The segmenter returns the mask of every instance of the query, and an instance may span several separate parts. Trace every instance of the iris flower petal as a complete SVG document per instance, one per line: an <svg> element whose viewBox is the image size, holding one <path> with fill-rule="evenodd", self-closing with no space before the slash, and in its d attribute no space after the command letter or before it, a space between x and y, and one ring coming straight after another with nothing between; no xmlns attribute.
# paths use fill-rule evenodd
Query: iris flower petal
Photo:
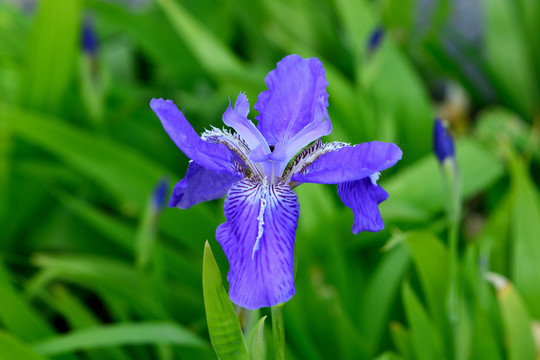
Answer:
<svg viewBox="0 0 540 360"><path fill-rule="evenodd" d="M317 110L315 113L315 117L320 121L314 121L301 130L284 145L277 145L270 158L276 162L276 173L281 174L291 159L302 149L313 141L331 133L332 129L331 123L328 117L328 113L326 107L323 106L322 101L320 101L317 106Z"/></svg>
<svg viewBox="0 0 540 360"><path fill-rule="evenodd" d="M223 122L228 126L232 127L242 138L253 152L251 157L255 161L262 161L267 159L270 152L270 150L266 140L252 122L252 121L246 118L249 112L249 103L245 94L240 93L238 96L233 110L230 103L228 108L223 115Z"/></svg>
<svg viewBox="0 0 540 360"><path fill-rule="evenodd" d="M172 100L152 99L150 105L153 110L160 120L165 130L176 145L186 156L205 168L220 172L235 174L236 170L232 164L233 155L229 149L223 144L214 144L203 141L176 106Z"/></svg>
<svg viewBox="0 0 540 360"><path fill-rule="evenodd" d="M327 82L322 64L317 58L304 59L297 55L289 55L279 62L276 69L272 71L264 78L269 90L260 93L255 108L260 114L255 118L259 121L258 128L270 146L285 145L298 133L308 125L316 121L320 122L325 119L316 118L317 106L320 101L325 109L328 105L328 95L326 91Z"/></svg>
<svg viewBox="0 0 540 360"><path fill-rule="evenodd" d="M355 235L362 231L378 232L384 228L384 223L378 208L379 204L388 198L388 193L368 177L360 180L346 182L338 184L338 194L346 206L352 209L354 215L354 219L352 231Z"/></svg>
<svg viewBox="0 0 540 360"><path fill-rule="evenodd" d="M206 169L194 162L190 162L189 166L184 178L178 182L175 186L169 202L169 207L177 207L183 209L187 209L196 204L206 201L217 199L225 196L232 184L240 180L242 176L225 173L219 173L213 170Z"/></svg>
<svg viewBox="0 0 540 360"><path fill-rule="evenodd" d="M396 164L402 157L402 152L396 144L380 142L375 141L352 146L343 147L335 151L331 151L323 154L314 161L292 176L292 181L312 183L316 183L333 184L350 181L359 180L381 171Z"/></svg>
<svg viewBox="0 0 540 360"><path fill-rule="evenodd" d="M225 204L225 214L227 221L217 228L216 236L227 257L230 267L227 279L230 284L229 296L233 302L248 309L254 309L267 306L272 306L290 299L294 294L293 261L294 240L299 212L299 205L296 194L284 182L270 185L246 178L234 184L229 191Z"/></svg>

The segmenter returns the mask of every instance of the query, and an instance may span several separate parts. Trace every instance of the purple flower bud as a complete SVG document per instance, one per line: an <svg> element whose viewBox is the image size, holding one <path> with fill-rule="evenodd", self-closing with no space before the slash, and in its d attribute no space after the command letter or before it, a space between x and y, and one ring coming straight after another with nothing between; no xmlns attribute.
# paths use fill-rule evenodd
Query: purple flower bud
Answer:
<svg viewBox="0 0 540 360"><path fill-rule="evenodd" d="M385 33L385 29L381 26L379 25L372 31L370 35L366 45L368 53L372 53L377 50L381 43L384 37Z"/></svg>
<svg viewBox="0 0 540 360"><path fill-rule="evenodd" d="M154 209L158 211L162 209L164 207L166 198L168 194L169 180L165 177L163 177L154 188L153 192L152 193L152 202Z"/></svg>
<svg viewBox="0 0 540 360"><path fill-rule="evenodd" d="M87 20L83 22L81 38L81 45L84 51L91 56L95 56L97 51L98 46L98 42L94 27L92 21Z"/></svg>
<svg viewBox="0 0 540 360"><path fill-rule="evenodd" d="M454 142L452 137L448 131L447 126L439 118L435 118L433 133L433 149L440 163L443 163L446 158L454 158L455 155Z"/></svg>

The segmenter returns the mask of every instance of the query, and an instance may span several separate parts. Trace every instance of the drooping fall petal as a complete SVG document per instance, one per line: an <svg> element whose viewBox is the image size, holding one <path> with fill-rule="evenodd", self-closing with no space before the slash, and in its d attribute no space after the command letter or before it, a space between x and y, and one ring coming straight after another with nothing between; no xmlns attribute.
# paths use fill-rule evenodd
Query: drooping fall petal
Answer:
<svg viewBox="0 0 540 360"><path fill-rule="evenodd" d="M230 268L227 278L230 284L229 296L234 303L249 309L272 306L290 299L294 293L293 262L293 250L299 210L299 206L296 195L287 184L281 183L270 185L248 179L244 179L232 185L225 202L225 214L227 221L217 228L216 236L228 259Z"/></svg>

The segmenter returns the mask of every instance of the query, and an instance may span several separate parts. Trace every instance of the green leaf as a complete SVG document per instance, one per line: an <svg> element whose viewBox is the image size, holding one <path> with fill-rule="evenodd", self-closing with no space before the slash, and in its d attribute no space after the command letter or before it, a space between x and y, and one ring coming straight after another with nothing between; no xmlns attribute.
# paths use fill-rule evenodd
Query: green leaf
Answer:
<svg viewBox="0 0 540 360"><path fill-rule="evenodd" d="M80 218L102 234L106 238L111 240L114 245L123 249L132 254L134 250L134 244L133 240L137 233L127 224L81 199L78 199L62 192L55 192L62 204L70 209ZM172 245L166 242L155 242L155 251L159 252L164 258L169 275L180 281L184 284L188 284L198 288L200 287L200 268L191 261L192 253L186 250L180 252Z"/></svg>
<svg viewBox="0 0 540 360"><path fill-rule="evenodd" d="M29 31L30 25L29 17L11 4L3 1L0 5L0 16L3 20L0 24L0 52L3 56L0 60L0 64L10 64L9 59L12 57L17 59L21 59L23 54L25 42Z"/></svg>
<svg viewBox="0 0 540 360"><path fill-rule="evenodd" d="M0 312L0 321L9 331L23 340L28 341L35 341L51 335L54 333L52 329L49 325L34 308L30 306L24 297L15 290L10 283L10 279L7 271L4 266L0 262L0 297L1 301Z"/></svg>
<svg viewBox="0 0 540 360"><path fill-rule="evenodd" d="M536 348L531 329L532 323L526 307L521 298L516 290L509 281L500 275L489 273L488 278L493 284L497 291L497 297L504 324L506 341L510 360L531 359L535 359L537 355Z"/></svg>
<svg viewBox="0 0 540 360"><path fill-rule="evenodd" d="M446 329L446 316L447 291L449 276L449 256L445 247L439 239L431 233L425 232L411 232L406 240L406 244L409 246L414 264L419 276L424 294L431 313L435 320L439 329Z"/></svg>
<svg viewBox="0 0 540 360"><path fill-rule="evenodd" d="M7 114L7 120L13 127L15 134L52 153L68 163L75 168L93 178L121 200L123 208L128 212L139 211L146 205L148 195L153 187L163 175L168 174L165 169L149 160L139 153L121 144L100 136L77 129L66 121L55 117L6 106Z"/></svg>
<svg viewBox="0 0 540 360"><path fill-rule="evenodd" d="M524 24L524 28L527 33L528 46L532 54L532 62L536 67L537 84L540 80L540 2L533 0L519 0L521 14Z"/></svg>
<svg viewBox="0 0 540 360"><path fill-rule="evenodd" d="M248 355L243 336L240 324L228 295L223 286L220 272L211 250L209 243L206 241L205 246L203 264L203 285L204 299L208 328L212 344L219 359L248 359Z"/></svg>
<svg viewBox="0 0 540 360"><path fill-rule="evenodd" d="M186 55L187 49L179 43L178 37L174 30L173 26L166 21L160 16L155 16L155 12L134 12L119 4L110 3L99 0L86 0L85 5L95 11L99 16L100 20L102 19L138 45L154 62L168 74L176 75L178 79L185 80L190 79L193 75L198 76L200 73L200 69L197 65L194 58Z"/></svg>
<svg viewBox="0 0 540 360"><path fill-rule="evenodd" d="M57 311L65 318L71 330L95 327L100 325L101 321L82 301L68 291L68 289L60 285L56 285L49 291L42 291L39 295L41 300L45 301L49 306ZM106 349L98 349L85 352L89 359L96 360L106 359L115 360L128 360L129 358L122 348L108 348Z"/></svg>
<svg viewBox="0 0 540 360"><path fill-rule="evenodd" d="M537 191L522 159L514 159L511 161L512 191L513 200L512 225L513 250L512 263L512 274L515 285L522 297L524 301L534 317L540 318L540 261L540 242L537 240L540 233L540 203Z"/></svg>
<svg viewBox="0 0 540 360"><path fill-rule="evenodd" d="M168 344L182 346L195 347L204 349L208 345L203 340L178 324L166 322L160 323L149 323L125 323L78 330L37 343L32 347L39 353L45 355L55 355L73 352L83 350L117 346L151 344L149 345Z"/></svg>
<svg viewBox="0 0 540 360"><path fill-rule="evenodd" d="M54 194L62 205L68 209L102 235L104 239L110 239L117 246L133 254L134 244L133 240L136 234L133 228L116 217L111 216L109 213L106 213L84 200L71 195L62 191L56 191Z"/></svg>
<svg viewBox="0 0 540 360"><path fill-rule="evenodd" d="M336 0L335 5L344 27L346 31L347 40L356 61L360 60L366 48L366 41L374 27L376 20L371 13L371 9L367 2L350 0Z"/></svg>
<svg viewBox="0 0 540 360"><path fill-rule="evenodd" d="M406 315L411 329L410 334L415 354L418 360L423 360L444 359L446 358L444 353L440 335L434 325L429 318L424 308L413 291L408 283L405 283L402 289L402 294Z"/></svg>
<svg viewBox="0 0 540 360"><path fill-rule="evenodd" d="M249 71L237 56L192 16L180 3L170 0L157 0L158 4L169 19L178 34L184 41L194 54L205 70L214 76L225 81L230 80L239 80L251 88L260 86L264 74L259 72Z"/></svg>
<svg viewBox="0 0 540 360"><path fill-rule="evenodd" d="M402 360L403 358L403 357L395 353L391 352L386 352L373 359L376 360Z"/></svg>
<svg viewBox="0 0 540 360"><path fill-rule="evenodd" d="M514 108L527 118L532 119L538 97L538 90L534 82L534 72L525 41L526 37L522 27L521 19L518 19L513 2L505 0L481 0L485 14L485 29L484 33L485 49L485 61L501 98L504 103Z"/></svg>
<svg viewBox="0 0 540 360"><path fill-rule="evenodd" d="M499 338L495 336L492 324L487 322L485 316L475 312L473 322L474 320L473 336L470 340L473 345L471 349L471 358L476 359L481 359L500 360L504 359L504 353L499 342Z"/></svg>
<svg viewBox="0 0 540 360"><path fill-rule="evenodd" d="M333 199L333 195L330 188L322 186L319 184L309 184L307 183L295 189L298 196L298 200L303 211L302 215L299 219L299 230L304 233L309 233L309 232L317 229L318 225L334 215L337 211L337 207ZM323 207L318 205L323 203L327 205Z"/></svg>
<svg viewBox="0 0 540 360"><path fill-rule="evenodd" d="M373 272L363 293L364 297L361 308L359 312L361 321L359 321L360 327L367 344L373 349L378 345L386 325L403 277L410 260L410 255L406 245L400 244L384 255Z"/></svg>
<svg viewBox="0 0 540 360"><path fill-rule="evenodd" d="M34 263L52 274L57 278L83 285L108 296L114 296L146 318L168 318L167 313L162 304L158 299L161 293L165 291L165 283L155 284L152 277L138 272L130 266L120 261L89 255L79 255L73 254L60 256L40 255L34 258Z"/></svg>
<svg viewBox="0 0 540 360"><path fill-rule="evenodd" d="M508 255L511 253L510 249L511 243L509 239L509 235L511 226L512 214L512 196L507 192L499 202L496 207L491 213L482 231L474 238L474 242L478 242L480 246L480 256L489 259L489 266L490 270L499 273L508 273L510 268L509 263L510 260ZM482 298L485 294L481 293Z"/></svg>
<svg viewBox="0 0 540 360"><path fill-rule="evenodd" d="M455 326L452 333L454 341L455 360L466 360L471 358L472 347L472 337L475 324L473 323L474 317L471 304L470 294L464 292L463 286L464 280L458 277L456 285L457 289L456 293L457 301L456 309L457 313L456 315ZM478 346L475 342L474 347ZM490 335L486 333L486 337Z"/></svg>
<svg viewBox="0 0 540 360"><path fill-rule="evenodd" d="M391 31L393 30L403 32L406 34L413 25L415 17L416 4L414 0L390 0L380 5L383 11L382 15L385 24Z"/></svg>
<svg viewBox="0 0 540 360"><path fill-rule="evenodd" d="M169 175L172 179L167 170L136 151L112 140L76 128L59 118L38 113L19 109L0 103L0 112L5 111L6 117L0 119L0 127L4 120L12 126L15 134L36 145L41 147L62 159L74 168L90 177L99 183L120 201L120 209L129 215L133 215L142 211L147 203L150 192L161 177ZM202 239L213 231L205 227L190 225L203 221L209 224L216 224L216 218L205 206L199 206L187 211L165 211L162 215L161 228L168 234L177 239L181 239L183 243L193 249L201 249L192 239L196 238ZM185 231L179 232L178 227L184 227Z"/></svg>
<svg viewBox="0 0 540 360"><path fill-rule="evenodd" d="M21 342L10 334L0 330L0 359L5 360L13 360L18 359L23 360L46 360L46 358L38 354L29 347Z"/></svg>
<svg viewBox="0 0 540 360"><path fill-rule="evenodd" d="M0 261L0 297L2 305L0 308L0 322L15 336L26 341L37 341L53 335L54 333L53 327L42 318L40 313L10 284L10 278L7 271ZM12 349L17 352L17 343L6 344L7 350ZM65 355L58 360L73 360L76 358L71 355ZM15 359L27 359L27 357L4 357L0 356L0 359L4 359L8 360ZM2 344L0 344L0 354L2 354ZM28 359L33 359L29 353Z"/></svg>
<svg viewBox="0 0 540 360"><path fill-rule="evenodd" d="M488 311L477 302L474 308L472 319L474 325L472 330L473 332L470 340L474 345L471 349L471 359L479 359L502 360L504 355L504 354L498 333L498 328L494 322L489 316Z"/></svg>
<svg viewBox="0 0 540 360"><path fill-rule="evenodd" d="M66 1L62 0L44 0L39 3L39 9L30 34L26 48L26 65L20 89L20 102L27 106L49 112L56 112L62 104L62 100L73 76L76 56L79 48L81 0Z"/></svg>
<svg viewBox="0 0 540 360"><path fill-rule="evenodd" d="M409 359L415 359L413 346L410 332L401 324L397 322L391 322L390 325L390 334L392 338L394 345L403 356L404 358Z"/></svg>
<svg viewBox="0 0 540 360"><path fill-rule="evenodd" d="M265 329L265 321L267 317L263 316L258 322L252 332L250 336L249 347L249 358L252 360L266 360L266 352Z"/></svg>

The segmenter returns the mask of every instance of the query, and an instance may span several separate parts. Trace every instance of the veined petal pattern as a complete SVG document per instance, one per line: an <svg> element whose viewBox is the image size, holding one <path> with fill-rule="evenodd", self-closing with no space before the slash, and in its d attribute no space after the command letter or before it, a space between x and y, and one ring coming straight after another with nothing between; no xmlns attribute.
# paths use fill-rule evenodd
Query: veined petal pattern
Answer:
<svg viewBox="0 0 540 360"><path fill-rule="evenodd" d="M203 141L195 131L182 113L171 100L156 99L152 99L150 105L152 109L161 121L164 128L167 133L180 150L189 158L205 168L220 172L226 172L234 174L236 172L234 166L233 155L227 147L220 143L213 144Z"/></svg>
<svg viewBox="0 0 540 360"><path fill-rule="evenodd" d="M284 145L309 124L315 121L321 122L325 120L315 115L321 110L317 109L319 102L325 109L328 105L328 95L326 91L327 82L322 64L317 58L303 59L297 55L289 55L281 60L277 65L276 69L273 70L264 78L269 90L260 93L255 108L260 114L255 118L260 122L257 127L266 139L270 146Z"/></svg>
<svg viewBox="0 0 540 360"><path fill-rule="evenodd" d="M272 185L255 181L251 179L244 179L232 185L225 202L225 214L227 221L217 228L216 236L226 255L230 266L228 277L230 285L229 296L234 303L249 309L254 309L266 306L272 306L290 299L294 293L293 264L294 241L299 213L299 205L296 194L283 182Z"/></svg>
<svg viewBox="0 0 540 360"><path fill-rule="evenodd" d="M201 202L217 199L225 196L232 184L240 180L242 176L225 173L219 173L213 170L206 169L194 162L190 162L189 166L184 178L178 182L175 186L169 202L169 207L177 207L182 209L186 209Z"/></svg>
<svg viewBox="0 0 540 360"><path fill-rule="evenodd" d="M266 140L252 122L252 121L247 118L249 111L249 103L244 93L240 93L238 96L233 110L230 103L228 108L223 115L223 122L228 126L232 127L242 138L252 152L257 151L256 155L254 157L257 161L262 161L266 159L270 153L270 150Z"/></svg>
<svg viewBox="0 0 540 360"><path fill-rule="evenodd" d="M367 177L360 180L346 182L338 184L338 194L345 205L353 210L354 218L352 231L356 234L362 231L376 232L384 229L384 223L379 210L377 206L388 198L388 194L381 186L374 183L373 179Z"/></svg>
<svg viewBox="0 0 540 360"><path fill-rule="evenodd" d="M335 151L326 152L310 164L306 166L292 176L292 180L299 182L333 184L361 179L392 166L402 158L402 152L396 144L375 141L352 146L348 146L340 148Z"/></svg>

